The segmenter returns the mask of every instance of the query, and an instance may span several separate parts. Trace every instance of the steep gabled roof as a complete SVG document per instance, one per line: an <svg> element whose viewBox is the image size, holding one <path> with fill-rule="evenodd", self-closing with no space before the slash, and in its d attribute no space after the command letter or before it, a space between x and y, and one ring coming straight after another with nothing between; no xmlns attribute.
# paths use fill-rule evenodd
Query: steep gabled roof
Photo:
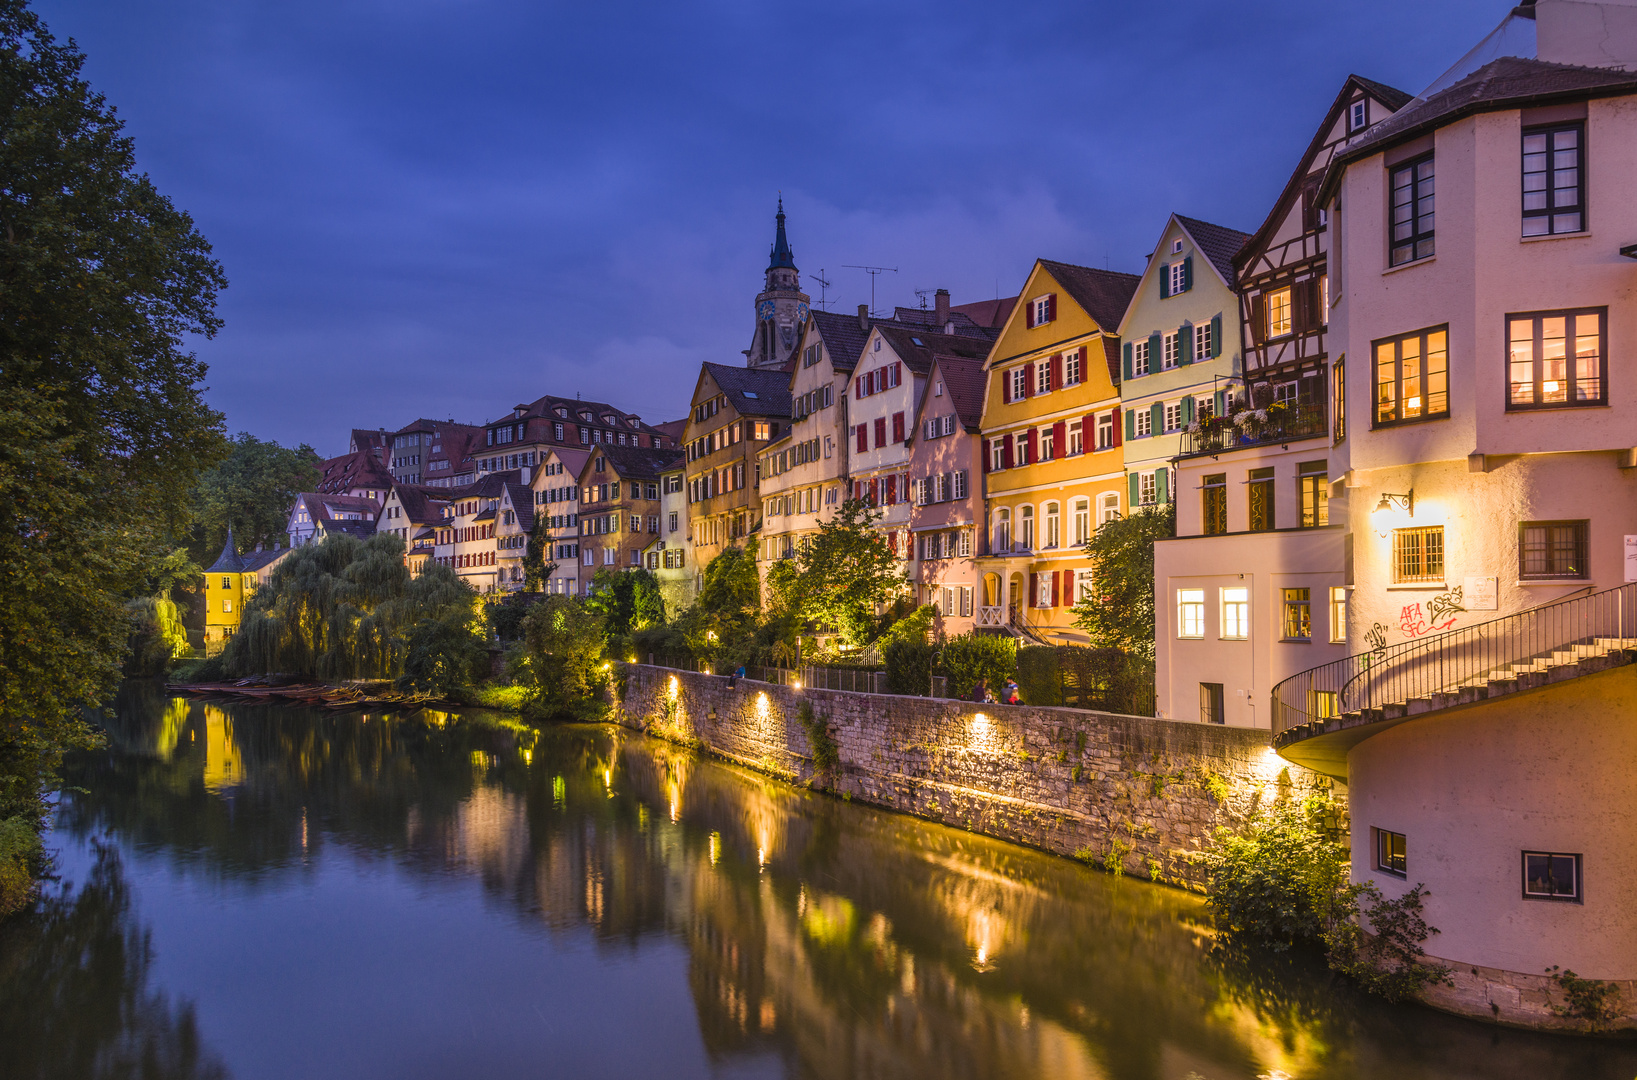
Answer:
<svg viewBox="0 0 1637 1080"><path fill-rule="evenodd" d="M655 429L671 440L673 446L680 446L685 436L685 432L688 421L687 416L683 418L655 425Z"/></svg>
<svg viewBox="0 0 1637 1080"><path fill-rule="evenodd" d="M1231 288L1235 284L1234 257L1252 234L1178 214L1176 219L1192 239L1197 249L1208 258L1223 280Z"/></svg>
<svg viewBox="0 0 1637 1080"><path fill-rule="evenodd" d="M991 343L988 338L972 337L934 333L920 327L908 328L896 324L880 323L875 327L890 344L899 357L915 374L924 375L930 371L936 354L944 354L981 361L987 357Z"/></svg>
<svg viewBox="0 0 1637 1080"><path fill-rule="evenodd" d="M1112 333L1119 324L1130 301L1140 282L1140 275L1104 270L1042 259L1040 263L1087 314L1106 332Z"/></svg>
<svg viewBox="0 0 1637 1080"><path fill-rule="evenodd" d="M393 478L383 462L384 452L374 446L325 460L319 464L320 477L317 490L323 493L343 492L352 487L387 487Z"/></svg>
<svg viewBox="0 0 1637 1080"><path fill-rule="evenodd" d="M449 488L435 488L419 485L395 484L393 489L404 511L405 518L412 522L423 522L436 520L442 516L440 508L449 501Z"/></svg>
<svg viewBox="0 0 1637 1080"><path fill-rule="evenodd" d="M789 418L792 406L788 371L776 369L755 369L717 364L706 362L703 367L740 415Z"/></svg>
<svg viewBox="0 0 1637 1080"><path fill-rule="evenodd" d="M521 483L508 483L505 487L507 497L517 517L517 524L523 532L531 532L534 522L534 493L530 487Z"/></svg>
<svg viewBox="0 0 1637 1080"><path fill-rule="evenodd" d="M1014 296L1007 298L999 298L951 306L951 311L965 314L978 326L998 331L1003 328L1008 317L1020 297Z"/></svg>
<svg viewBox="0 0 1637 1080"><path fill-rule="evenodd" d="M970 433L979 432L985 386L984 363L982 359L940 353L936 357L936 370L943 380L946 393L965 430ZM929 393L923 396L923 412L932 407L933 396Z"/></svg>
<svg viewBox="0 0 1637 1080"><path fill-rule="evenodd" d="M869 331L861 327L857 315L845 315L816 309L810 312L812 323L824 340L833 370L849 372L855 368L862 354Z"/></svg>
<svg viewBox="0 0 1637 1080"><path fill-rule="evenodd" d="M685 458L682 450L642 448L616 445L601 447L601 453L621 477L627 479L657 480L662 472L674 467Z"/></svg>

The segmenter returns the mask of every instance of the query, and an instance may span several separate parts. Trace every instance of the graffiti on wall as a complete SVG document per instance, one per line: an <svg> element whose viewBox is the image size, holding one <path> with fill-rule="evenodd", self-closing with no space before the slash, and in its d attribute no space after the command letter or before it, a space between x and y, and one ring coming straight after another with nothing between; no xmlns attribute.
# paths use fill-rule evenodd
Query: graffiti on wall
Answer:
<svg viewBox="0 0 1637 1080"><path fill-rule="evenodd" d="M1401 610L1399 628L1410 639L1433 632L1445 630L1454 625L1457 615L1466 611L1463 605L1463 588L1458 586L1427 600L1424 611L1420 602L1405 605Z"/></svg>
<svg viewBox="0 0 1637 1080"><path fill-rule="evenodd" d="M1379 659L1385 656L1388 628L1380 622L1375 622L1364 637L1370 646L1370 652Z"/></svg>

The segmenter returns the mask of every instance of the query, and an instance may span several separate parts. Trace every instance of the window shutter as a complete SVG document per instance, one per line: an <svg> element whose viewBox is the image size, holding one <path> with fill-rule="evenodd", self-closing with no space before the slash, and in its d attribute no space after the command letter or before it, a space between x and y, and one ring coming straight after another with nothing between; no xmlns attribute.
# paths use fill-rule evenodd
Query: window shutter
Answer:
<svg viewBox="0 0 1637 1080"><path fill-rule="evenodd" d="M1132 343L1128 342L1123 345L1123 374L1125 380L1130 380L1134 378L1133 371L1133 348Z"/></svg>
<svg viewBox="0 0 1637 1080"><path fill-rule="evenodd" d="M1003 371L998 374L1002 383L1002 397L1003 403L1009 403L1012 401L1011 392L1011 375L1009 371Z"/></svg>
<svg viewBox="0 0 1637 1080"><path fill-rule="evenodd" d="M1149 336L1148 362L1150 374L1162 370L1163 360L1162 336L1156 332Z"/></svg>
<svg viewBox="0 0 1637 1080"><path fill-rule="evenodd" d="M1156 402L1150 407L1151 421L1151 435L1160 433L1163 429L1164 412L1162 403Z"/></svg>
<svg viewBox="0 0 1637 1080"><path fill-rule="evenodd" d="M861 398L865 396L863 391L864 381L862 377L858 377L855 381L855 398Z"/></svg>
<svg viewBox="0 0 1637 1080"><path fill-rule="evenodd" d="M901 373L902 365L901 361L895 361L894 365L893 386L901 385Z"/></svg>
<svg viewBox="0 0 1637 1080"><path fill-rule="evenodd" d="M1170 264L1166 263L1160 264L1160 295L1162 299L1170 296L1169 288L1170 274Z"/></svg>
<svg viewBox="0 0 1637 1080"><path fill-rule="evenodd" d="M1078 349L1080 364L1080 379L1082 384L1089 382L1089 371L1088 366L1089 358L1088 347L1082 346Z"/></svg>
<svg viewBox="0 0 1637 1080"><path fill-rule="evenodd" d="M1214 395L1214 407L1213 411L1215 416L1222 417L1226 415L1226 395L1225 391L1217 390Z"/></svg>
<svg viewBox="0 0 1637 1080"><path fill-rule="evenodd" d="M1056 607L1060 605L1060 583L1062 572L1055 570L1052 574L1051 601L1051 606Z"/></svg>
<svg viewBox="0 0 1637 1080"><path fill-rule="evenodd" d="M1191 290L1193 282L1193 275L1192 271L1193 261L1191 254L1183 259L1183 287L1184 291Z"/></svg>
<svg viewBox="0 0 1637 1080"><path fill-rule="evenodd" d="M1135 438L1134 417L1134 413L1129 411L1125 413L1124 424L1124 436L1127 440ZM1116 432L1120 430L1117 423Z"/></svg>
<svg viewBox="0 0 1637 1080"><path fill-rule="evenodd" d="M1222 317L1220 312L1211 318L1211 345L1210 354L1213 358L1222 355Z"/></svg>
<svg viewBox="0 0 1637 1080"><path fill-rule="evenodd" d="M1139 478L1138 474L1132 472L1128 477L1129 499L1128 506L1134 510L1140 503Z"/></svg>
<svg viewBox="0 0 1637 1080"><path fill-rule="evenodd" d="M1002 468L1013 468L1013 439L1009 436L1003 436L1001 440L1002 444Z"/></svg>
<svg viewBox="0 0 1637 1080"><path fill-rule="evenodd" d="M1047 296L1047 321L1054 321L1057 317L1057 298L1055 292Z"/></svg>
<svg viewBox="0 0 1637 1080"><path fill-rule="evenodd" d="M1035 327L1035 306L1033 301L1025 303L1026 319L1026 327L1031 329Z"/></svg>
<svg viewBox="0 0 1637 1080"><path fill-rule="evenodd" d="M856 447L858 452L865 452L868 448L868 437L866 424L861 423L856 426Z"/></svg>
<svg viewBox="0 0 1637 1080"><path fill-rule="evenodd" d="M1066 421L1059 421L1053 425L1053 441L1055 458L1064 458L1067 454L1067 426Z"/></svg>
<svg viewBox="0 0 1637 1080"><path fill-rule="evenodd" d="M1023 382L1025 399L1034 395L1035 374L1032 363L1025 365L1023 369L1024 375Z"/></svg>
<svg viewBox="0 0 1637 1080"><path fill-rule="evenodd" d="M991 471L992 452L990 440L984 440L981 445L981 472L985 474Z"/></svg>
<svg viewBox="0 0 1637 1080"><path fill-rule="evenodd" d="M967 470L958 470L952 474L954 478L954 491L953 496L956 500L968 497L969 493Z"/></svg>
<svg viewBox="0 0 1637 1080"><path fill-rule="evenodd" d="M1305 333L1310 327L1306 282L1296 282L1291 290L1291 313L1292 329L1294 333Z"/></svg>
<svg viewBox="0 0 1637 1080"><path fill-rule="evenodd" d="M1096 447L1096 413L1087 413L1082 420L1082 453L1091 453Z"/></svg>
<svg viewBox="0 0 1637 1080"><path fill-rule="evenodd" d="M1121 407L1117 405L1113 409L1111 414L1113 434L1113 447L1117 448L1123 445L1123 441L1121 421Z"/></svg>
<svg viewBox="0 0 1637 1080"><path fill-rule="evenodd" d="M1195 417L1195 402L1193 397L1189 396L1182 399L1182 420L1185 425L1192 423Z"/></svg>
<svg viewBox="0 0 1637 1080"><path fill-rule="evenodd" d="M1250 335L1254 344L1260 344L1266 340L1265 311L1265 299L1263 294L1259 293L1251 298L1251 311L1249 325Z"/></svg>
<svg viewBox="0 0 1637 1080"><path fill-rule="evenodd" d="M1178 329L1179 347L1179 364L1188 364L1192 363L1193 341L1193 326L1186 324Z"/></svg>
<svg viewBox="0 0 1637 1080"><path fill-rule="evenodd" d="M1030 428L1027 434L1027 461L1023 464L1036 463L1039 461L1038 442L1038 430L1034 428Z"/></svg>
<svg viewBox="0 0 1637 1080"><path fill-rule="evenodd" d="M1056 390L1061 388L1063 384L1063 377L1062 373L1063 359L1062 354L1052 356L1049 367L1049 390Z"/></svg>
<svg viewBox="0 0 1637 1080"><path fill-rule="evenodd" d="M1169 502L1168 483L1168 470L1164 468L1155 470L1156 499L1162 504Z"/></svg>

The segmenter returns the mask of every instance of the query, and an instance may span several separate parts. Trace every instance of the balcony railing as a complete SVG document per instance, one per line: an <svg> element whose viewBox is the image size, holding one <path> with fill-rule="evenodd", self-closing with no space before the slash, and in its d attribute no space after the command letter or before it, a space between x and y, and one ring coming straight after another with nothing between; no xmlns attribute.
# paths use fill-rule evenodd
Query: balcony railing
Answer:
<svg viewBox="0 0 1637 1080"><path fill-rule="evenodd" d="M1272 688L1272 726L1274 735L1309 724L1293 740L1321 733L1327 720L1422 700L1430 708L1453 703L1439 696L1516 679L1522 674L1546 672L1549 668L1637 648L1637 582L1594 594L1559 601L1492 620L1349 657L1299 673Z"/></svg>
<svg viewBox="0 0 1637 1080"><path fill-rule="evenodd" d="M1005 608L998 606L978 606L975 626L979 628L1003 628L1006 624Z"/></svg>
<svg viewBox="0 0 1637 1080"><path fill-rule="evenodd" d="M1241 412L1236 418L1209 417L1192 425L1183 434L1181 457L1204 454L1216 454L1246 447L1285 442L1327 434L1327 411L1322 403L1297 403Z"/></svg>

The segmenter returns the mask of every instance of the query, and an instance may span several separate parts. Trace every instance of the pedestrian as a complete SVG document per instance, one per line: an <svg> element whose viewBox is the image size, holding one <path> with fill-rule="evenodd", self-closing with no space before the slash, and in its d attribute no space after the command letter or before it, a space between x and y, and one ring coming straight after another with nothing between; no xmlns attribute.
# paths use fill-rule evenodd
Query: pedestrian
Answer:
<svg viewBox="0 0 1637 1080"><path fill-rule="evenodd" d="M1008 678L1005 683L1002 694L1002 702L1011 705L1018 705L1022 703L1020 697L1018 685L1013 678Z"/></svg>
<svg viewBox="0 0 1637 1080"><path fill-rule="evenodd" d="M985 703L989 698L986 680L980 678L975 685L973 691L971 701L978 703Z"/></svg>

